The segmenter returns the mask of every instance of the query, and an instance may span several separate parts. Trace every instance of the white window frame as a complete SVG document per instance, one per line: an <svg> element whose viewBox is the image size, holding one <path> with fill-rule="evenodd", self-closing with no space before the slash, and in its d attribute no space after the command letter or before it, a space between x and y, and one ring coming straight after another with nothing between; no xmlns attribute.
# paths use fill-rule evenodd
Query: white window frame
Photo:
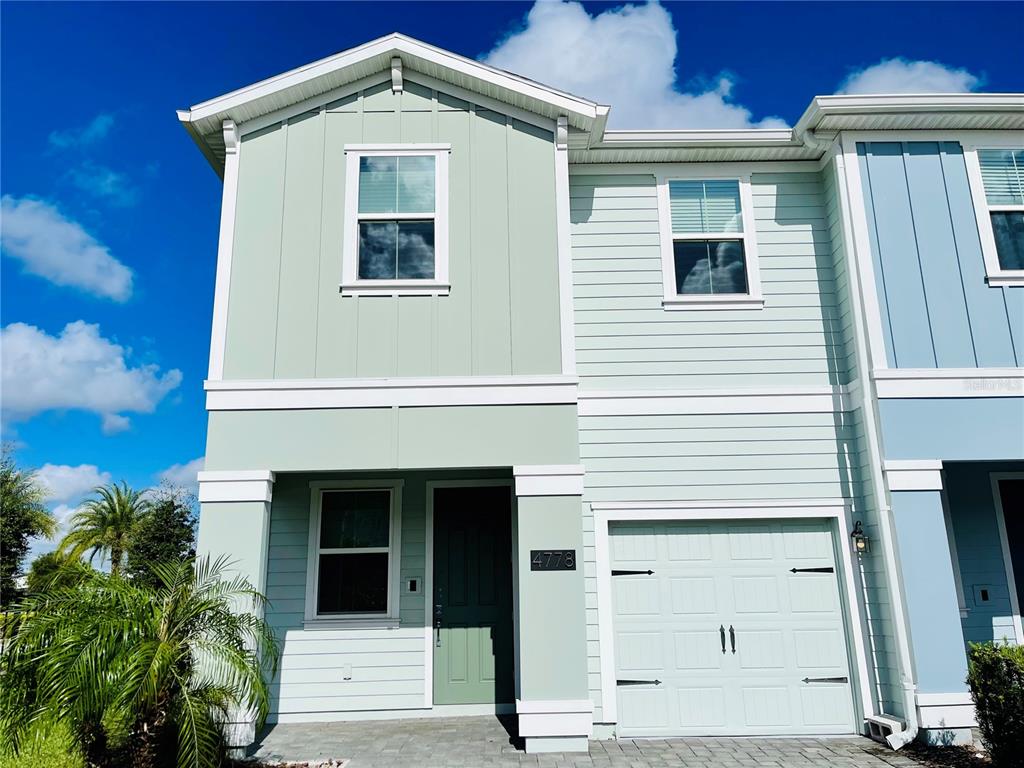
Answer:
<svg viewBox="0 0 1024 768"><path fill-rule="evenodd" d="M761 286L750 173L724 173L698 168L656 174L663 284L663 307L668 310L701 309L761 309L764 305ZM748 294L702 294L682 295L676 294L674 250L673 244L677 240L740 240L743 244L748 290ZM673 233L672 226L669 182L676 180L729 180L739 182L742 232L716 233Z"/></svg>
<svg viewBox="0 0 1024 768"><path fill-rule="evenodd" d="M307 553L307 570L304 619L306 625L326 627L349 626L398 626L399 622L401 540L402 480L365 481L326 481L310 483L311 496ZM387 609L385 613L318 614L317 607L320 546L319 548L322 499L325 492L353 492L358 491L388 491L390 496L388 563ZM350 548L336 551L352 553L385 551L384 548L354 549ZM329 553L335 550L324 550Z"/></svg>
<svg viewBox="0 0 1024 768"><path fill-rule="evenodd" d="M449 242L449 168L450 144L407 144L345 144L346 164L344 224L344 241L340 290L343 295L447 295L450 290L448 262ZM404 279L374 280L358 279L359 221L372 219L391 220L424 220L429 218L434 219L435 275L433 279ZM435 158L435 209L433 214L384 213L362 214L358 213L360 158L374 156L431 156Z"/></svg>
<svg viewBox="0 0 1024 768"><path fill-rule="evenodd" d="M1011 609L1011 618L1017 645L1024 645L1024 620L1016 586L1018 578L1024 578L1024 575L1015 574L1013 568L1010 545L1005 519L1006 511L1003 507L1000 486L1000 482L1006 480L1024 481L1024 472L991 472L989 476L995 514L1007 584Z"/></svg>
<svg viewBox="0 0 1024 768"><path fill-rule="evenodd" d="M991 205L987 202L978 154L978 150L988 150L1024 149L1024 141L1018 136L1010 137L987 138L977 143L961 142L963 150L972 200L974 207L986 272L986 280L989 286L1024 286L1024 270L1009 270L1002 268L999 262L990 216L991 212L1024 211L1024 205Z"/></svg>

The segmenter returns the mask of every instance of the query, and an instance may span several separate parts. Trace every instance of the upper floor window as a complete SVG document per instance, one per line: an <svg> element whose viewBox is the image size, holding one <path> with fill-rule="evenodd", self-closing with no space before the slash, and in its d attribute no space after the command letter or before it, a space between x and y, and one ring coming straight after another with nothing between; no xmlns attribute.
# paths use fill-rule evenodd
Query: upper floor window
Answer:
<svg viewBox="0 0 1024 768"><path fill-rule="evenodd" d="M1000 148L981 148L965 152L989 285L1024 285L1024 147L1004 147Z"/></svg>
<svg viewBox="0 0 1024 768"><path fill-rule="evenodd" d="M346 178L345 241L341 287L344 294L436 294L448 292L448 249L447 214L448 146L417 144L388 146L358 145L346 147Z"/></svg>
<svg viewBox="0 0 1024 768"><path fill-rule="evenodd" d="M665 178L658 179L664 295L664 306L671 309L690 308L756 308L764 305L761 295L749 178Z"/></svg>

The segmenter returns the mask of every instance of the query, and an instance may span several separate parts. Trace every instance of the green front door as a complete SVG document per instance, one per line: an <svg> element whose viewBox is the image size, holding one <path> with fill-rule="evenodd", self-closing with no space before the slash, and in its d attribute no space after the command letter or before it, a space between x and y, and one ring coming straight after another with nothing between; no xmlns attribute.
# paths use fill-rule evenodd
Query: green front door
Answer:
<svg viewBox="0 0 1024 768"><path fill-rule="evenodd" d="M511 536L511 492L508 486L464 488L439 488L434 491L434 643L433 702L438 705L510 703L514 700L512 622Z"/></svg>

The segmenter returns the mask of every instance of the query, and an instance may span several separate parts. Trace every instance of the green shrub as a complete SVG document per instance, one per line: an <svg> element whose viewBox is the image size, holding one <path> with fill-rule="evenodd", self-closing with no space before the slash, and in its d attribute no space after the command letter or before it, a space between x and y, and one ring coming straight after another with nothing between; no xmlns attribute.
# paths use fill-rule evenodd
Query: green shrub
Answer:
<svg viewBox="0 0 1024 768"><path fill-rule="evenodd" d="M994 765L1000 768L1014 768L1024 765L1024 646L1003 646L986 643L970 645L968 681L976 707L977 719L982 738L991 755Z"/></svg>

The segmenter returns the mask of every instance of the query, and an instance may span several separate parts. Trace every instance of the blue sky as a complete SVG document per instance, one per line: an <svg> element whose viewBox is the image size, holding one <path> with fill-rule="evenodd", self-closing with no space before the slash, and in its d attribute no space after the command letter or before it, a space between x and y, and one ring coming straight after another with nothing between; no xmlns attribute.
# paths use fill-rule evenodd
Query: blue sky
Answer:
<svg viewBox="0 0 1024 768"><path fill-rule="evenodd" d="M872 4L671 3L622 9L621 4L444 3L70 4L6 2L2 6L2 64L0 188L4 196L2 286L4 438L16 444L20 463L42 468L61 513L74 507L94 482L113 479L149 486L168 468L193 462L204 454L205 432L202 385L207 363L221 183L175 119L173 111L395 30L613 105L613 127L724 127L793 124L814 94L848 90L1022 90L1018 4L946 3ZM188 480L195 464L176 478Z"/></svg>

